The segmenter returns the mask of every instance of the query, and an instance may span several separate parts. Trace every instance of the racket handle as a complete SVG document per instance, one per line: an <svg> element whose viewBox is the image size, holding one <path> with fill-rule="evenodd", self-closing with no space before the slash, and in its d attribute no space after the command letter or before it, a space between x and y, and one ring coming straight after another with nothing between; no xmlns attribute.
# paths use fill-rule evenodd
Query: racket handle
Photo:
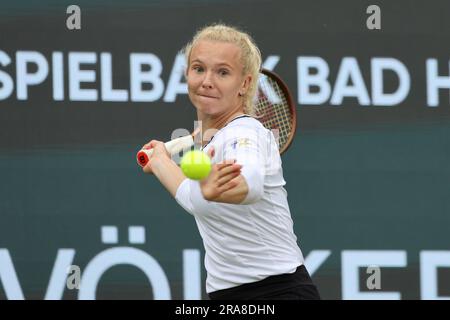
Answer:
<svg viewBox="0 0 450 320"><path fill-rule="evenodd" d="M194 141L192 135L186 136L174 139L165 143L165 147L169 153L172 156L194 145ZM143 167L147 164L153 152L153 149L141 149L137 154L136 158L139 165Z"/></svg>

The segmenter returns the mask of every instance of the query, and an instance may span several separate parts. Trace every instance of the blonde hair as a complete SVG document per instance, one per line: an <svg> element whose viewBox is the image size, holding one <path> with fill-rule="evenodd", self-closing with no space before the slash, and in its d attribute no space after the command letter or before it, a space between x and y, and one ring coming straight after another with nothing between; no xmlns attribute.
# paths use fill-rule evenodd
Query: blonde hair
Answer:
<svg viewBox="0 0 450 320"><path fill-rule="evenodd" d="M253 100L257 88L260 69L261 67L261 53L254 41L250 35L234 27L223 24L214 24L204 27L197 31L192 40L185 46L184 51L187 66L189 69L189 60L192 49L200 40L207 40L231 43L237 45L241 50L240 58L243 66L243 75L251 74L251 81L247 90L244 95L244 112L250 115L255 115Z"/></svg>

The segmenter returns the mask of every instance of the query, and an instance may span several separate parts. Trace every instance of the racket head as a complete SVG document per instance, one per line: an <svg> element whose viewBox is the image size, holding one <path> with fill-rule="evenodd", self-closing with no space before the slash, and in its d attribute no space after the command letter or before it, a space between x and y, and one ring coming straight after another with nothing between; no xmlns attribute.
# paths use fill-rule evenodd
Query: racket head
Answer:
<svg viewBox="0 0 450 320"><path fill-rule="evenodd" d="M268 130L272 130L275 134L278 129L278 138L277 140L280 154L283 154L288 149L292 142L296 132L297 124L297 113L293 98L285 82L275 73L263 68L260 72L260 77L258 81L258 88L256 93L254 102L255 112L255 118L261 122Z"/></svg>

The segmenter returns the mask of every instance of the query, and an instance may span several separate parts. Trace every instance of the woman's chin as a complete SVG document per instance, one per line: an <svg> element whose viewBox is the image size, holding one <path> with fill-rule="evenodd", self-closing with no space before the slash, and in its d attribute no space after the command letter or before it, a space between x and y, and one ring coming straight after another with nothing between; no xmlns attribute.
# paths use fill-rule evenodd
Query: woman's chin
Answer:
<svg viewBox="0 0 450 320"><path fill-rule="evenodd" d="M205 115L210 116L215 116L219 114L220 114L220 109L219 111L216 107L208 106L202 106L201 108L197 108L198 111Z"/></svg>

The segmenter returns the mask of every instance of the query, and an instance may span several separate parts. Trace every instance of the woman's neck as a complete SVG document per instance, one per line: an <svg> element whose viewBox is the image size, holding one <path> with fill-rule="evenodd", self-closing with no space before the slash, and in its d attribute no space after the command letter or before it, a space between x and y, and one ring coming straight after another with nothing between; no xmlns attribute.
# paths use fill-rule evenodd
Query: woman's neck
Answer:
<svg viewBox="0 0 450 320"><path fill-rule="evenodd" d="M202 131L204 136L203 140L204 140L202 144L207 144L212 137L208 134L205 135L206 132L210 130L217 131L221 129L234 119L245 114L242 110L237 110L235 111L217 116L210 116L198 113L198 120L201 121Z"/></svg>

